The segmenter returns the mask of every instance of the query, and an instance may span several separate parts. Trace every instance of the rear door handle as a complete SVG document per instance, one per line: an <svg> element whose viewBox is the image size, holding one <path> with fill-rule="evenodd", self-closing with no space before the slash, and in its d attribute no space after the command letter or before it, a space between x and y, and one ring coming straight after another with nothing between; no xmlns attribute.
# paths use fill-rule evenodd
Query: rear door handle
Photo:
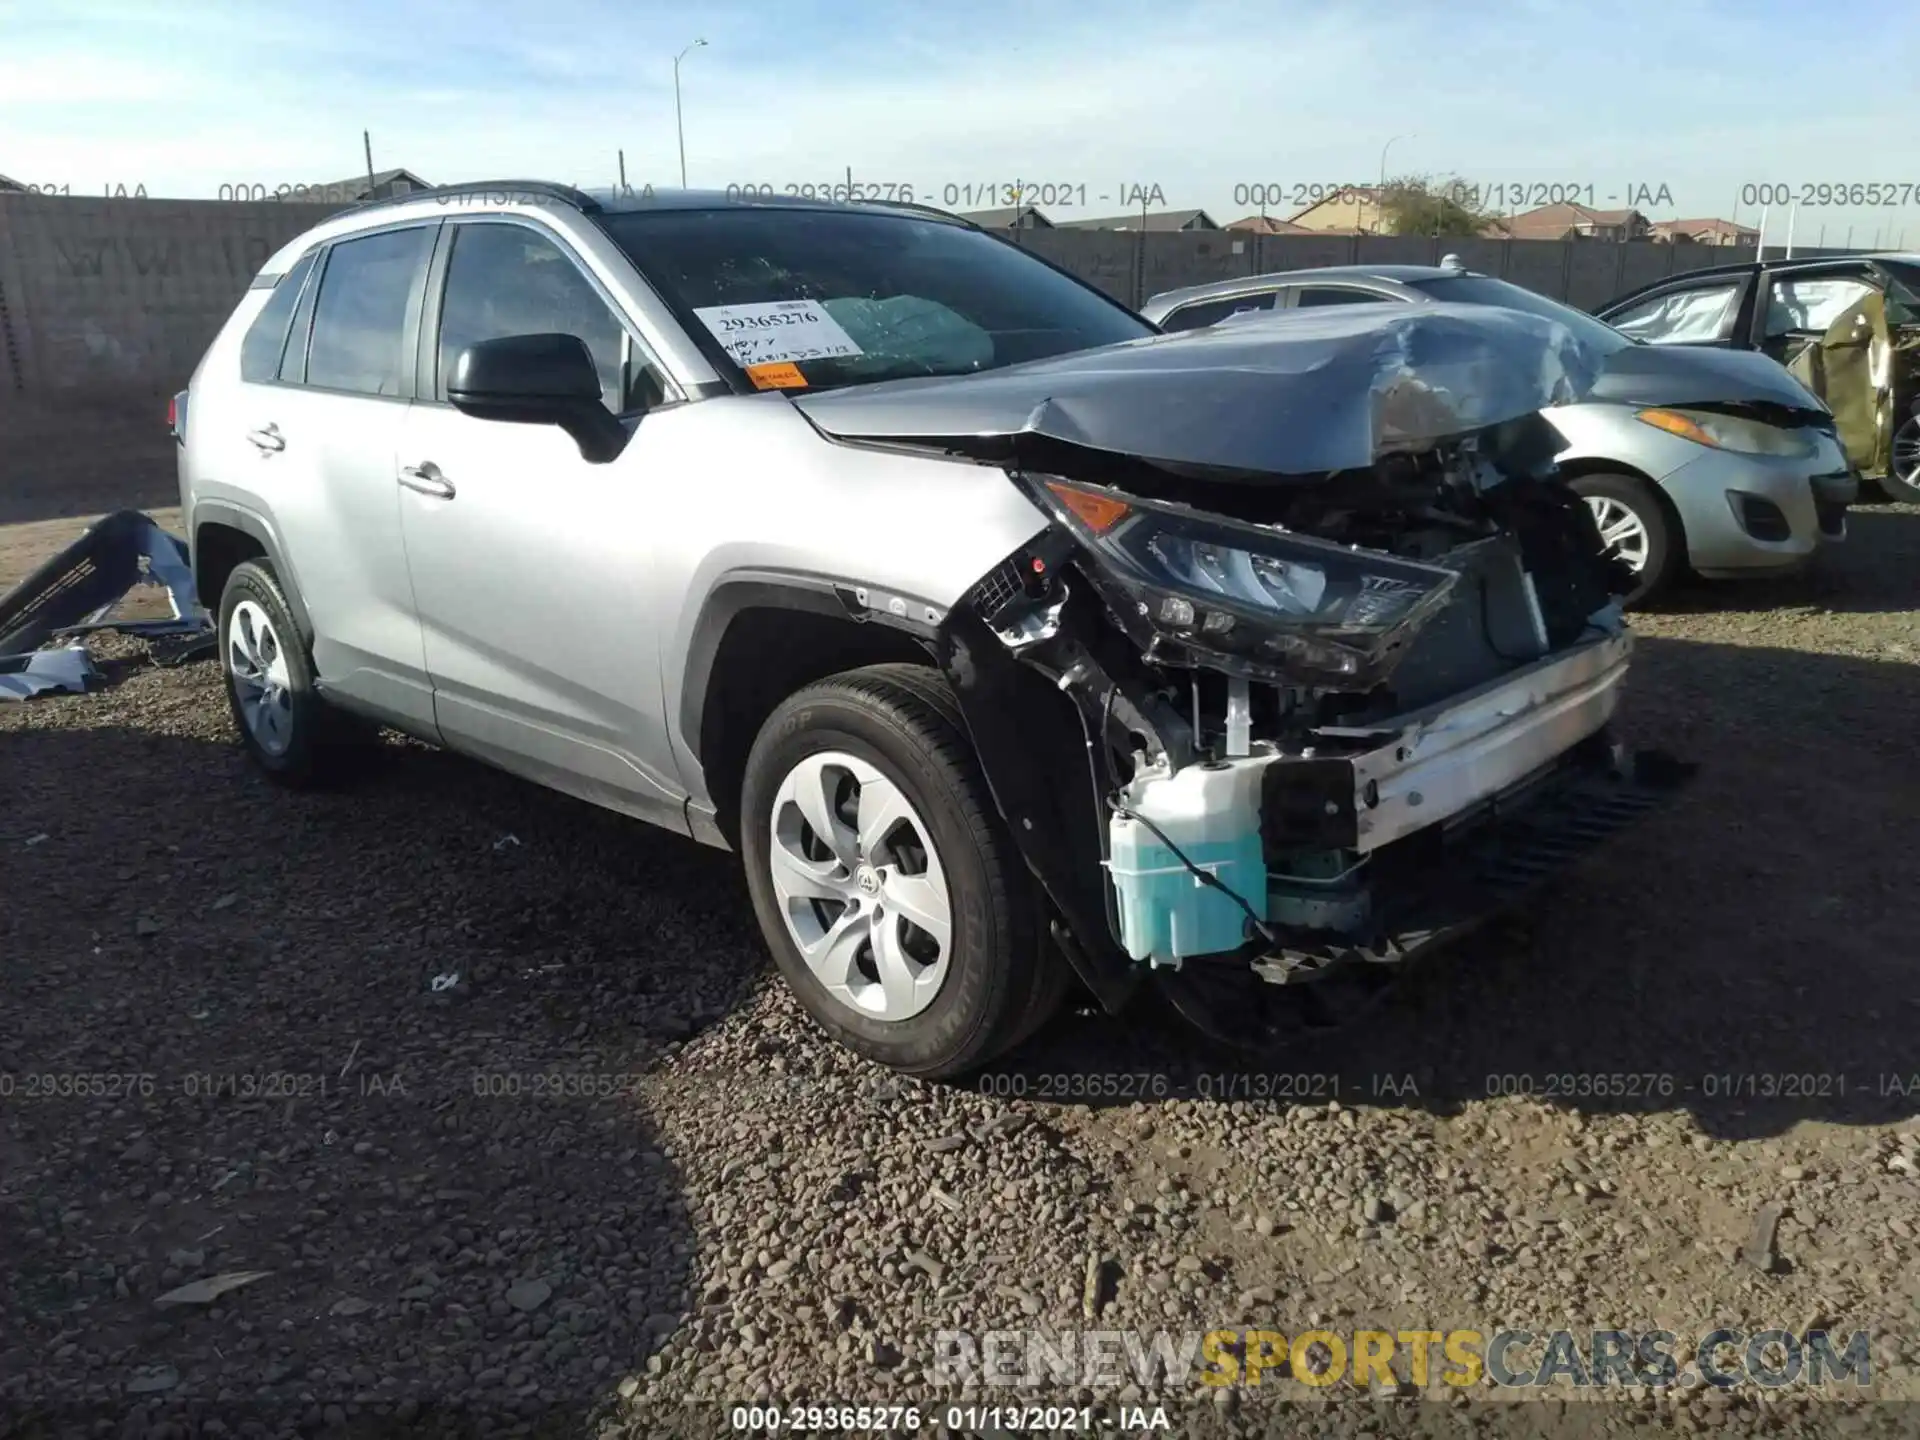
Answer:
<svg viewBox="0 0 1920 1440"><path fill-rule="evenodd" d="M284 451L285 441L278 429L277 424L270 423L264 427L247 432L247 439L263 452L275 452Z"/></svg>
<svg viewBox="0 0 1920 1440"><path fill-rule="evenodd" d="M456 491L452 482L446 479L430 461L422 465L402 467L399 474L399 483L406 488L421 494L444 499L454 498Z"/></svg>

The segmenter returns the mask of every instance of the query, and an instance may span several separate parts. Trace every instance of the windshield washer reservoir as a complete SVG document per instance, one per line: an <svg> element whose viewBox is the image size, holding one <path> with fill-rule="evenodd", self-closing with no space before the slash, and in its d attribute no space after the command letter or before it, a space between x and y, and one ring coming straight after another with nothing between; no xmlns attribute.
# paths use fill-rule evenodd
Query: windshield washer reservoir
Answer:
<svg viewBox="0 0 1920 1440"><path fill-rule="evenodd" d="M1118 903L1122 945L1133 960L1176 968L1186 956L1233 951L1250 939L1253 918L1267 919L1267 876L1260 829L1260 781L1266 760L1191 765L1173 774L1152 774L1130 784L1120 797L1127 813L1116 813L1109 821L1109 870ZM1231 894L1201 880L1181 856L1212 877Z"/></svg>

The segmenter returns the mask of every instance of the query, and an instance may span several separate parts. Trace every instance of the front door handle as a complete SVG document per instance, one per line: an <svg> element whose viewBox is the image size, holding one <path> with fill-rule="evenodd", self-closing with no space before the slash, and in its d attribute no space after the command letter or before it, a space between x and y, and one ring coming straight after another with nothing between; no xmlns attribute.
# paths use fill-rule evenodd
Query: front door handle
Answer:
<svg viewBox="0 0 1920 1440"><path fill-rule="evenodd" d="M263 452L275 452L284 451L285 441L276 424L270 423L264 427L247 432L247 439Z"/></svg>
<svg viewBox="0 0 1920 1440"><path fill-rule="evenodd" d="M454 485L443 476L430 461L422 465L402 467L399 474L399 483L406 488L422 494L444 499L454 498L456 491Z"/></svg>

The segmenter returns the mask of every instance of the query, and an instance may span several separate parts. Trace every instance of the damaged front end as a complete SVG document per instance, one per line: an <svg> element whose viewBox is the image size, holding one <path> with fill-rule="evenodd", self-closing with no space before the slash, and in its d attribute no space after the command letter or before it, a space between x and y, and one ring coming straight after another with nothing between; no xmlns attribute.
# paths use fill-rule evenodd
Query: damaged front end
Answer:
<svg viewBox="0 0 1920 1440"><path fill-rule="evenodd" d="M942 629L942 657L1001 807L1059 915L1054 933L1095 995L1117 1010L1150 974L1184 1013L1219 1037L1262 1044L1283 1023L1337 1022L1415 954L1482 921L1666 796L1688 768L1655 756L1628 756L1609 740L1632 645L1618 603L1632 577L1606 555L1589 509L1552 477L1554 437L1532 412L1489 414L1409 364L1404 334L1366 349L1373 377L1368 462L1303 475L1126 455L1044 424L1002 438L1000 459L1053 524L973 588ZM1498 411L1546 405L1579 390L1554 335L1496 335L1487 385L1507 383ZM1290 993L1286 1006L1248 1005L1248 994ZM1390 419L1420 407L1428 435Z"/></svg>

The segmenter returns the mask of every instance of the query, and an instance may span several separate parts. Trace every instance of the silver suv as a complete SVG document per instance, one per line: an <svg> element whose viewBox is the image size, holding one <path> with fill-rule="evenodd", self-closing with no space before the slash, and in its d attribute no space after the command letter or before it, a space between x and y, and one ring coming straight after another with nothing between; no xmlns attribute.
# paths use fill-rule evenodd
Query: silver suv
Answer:
<svg viewBox="0 0 1920 1440"><path fill-rule="evenodd" d="M335 215L270 259L175 403L181 494L199 591L217 610L224 669L243 742L268 773L297 786L339 777L377 727L391 727L743 856L758 920L782 973L823 1027L866 1056L929 1076L974 1069L1039 1027L1076 978L1112 1011L1148 986L1217 1034L1265 1041L1303 1017L1334 1020L1426 944L1469 924L1651 803L1680 769L1634 762L1605 738L1630 651L1616 598L1631 582L1606 556L1586 508L1555 480L1535 413L1592 383L1592 356L1551 321L1478 307L1365 307L1278 334L1231 327L1170 337L1066 273L955 217L908 207L731 201L717 194L607 195L518 182L436 190Z"/></svg>

